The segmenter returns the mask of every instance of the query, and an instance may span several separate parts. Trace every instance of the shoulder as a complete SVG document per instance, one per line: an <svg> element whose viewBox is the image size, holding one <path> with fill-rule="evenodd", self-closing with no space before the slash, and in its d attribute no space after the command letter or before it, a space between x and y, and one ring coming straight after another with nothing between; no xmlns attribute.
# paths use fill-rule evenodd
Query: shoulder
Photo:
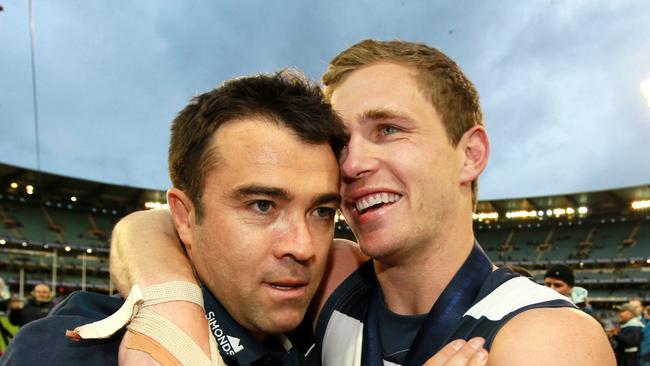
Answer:
<svg viewBox="0 0 650 366"><path fill-rule="evenodd" d="M525 311L519 314L506 323L497 334L490 352L489 365L508 365L515 364L538 365L565 365L569 366L592 365L616 365L615 360L604 330L592 317L577 309L571 308L538 308Z"/></svg>
<svg viewBox="0 0 650 366"><path fill-rule="evenodd" d="M89 292L75 291L55 306L52 310L52 315L77 315L87 317L96 320L102 319L118 310L123 303L122 299L118 297L109 296L97 293Z"/></svg>
<svg viewBox="0 0 650 366"><path fill-rule="evenodd" d="M360 267L365 262L370 258L362 253L357 243L343 239L334 239L331 248L327 268L322 281L318 292L313 301L315 320L320 312L331 295L346 278Z"/></svg>
<svg viewBox="0 0 650 366"><path fill-rule="evenodd" d="M20 329L3 356L0 365L8 365L39 364L46 360L48 364L55 365L85 364L90 365L117 365L117 352L123 331L108 339L85 341L72 341L65 337L65 331L102 318L110 314L115 302L121 303L120 299L92 293L75 293L57 305L47 317L29 323Z"/></svg>

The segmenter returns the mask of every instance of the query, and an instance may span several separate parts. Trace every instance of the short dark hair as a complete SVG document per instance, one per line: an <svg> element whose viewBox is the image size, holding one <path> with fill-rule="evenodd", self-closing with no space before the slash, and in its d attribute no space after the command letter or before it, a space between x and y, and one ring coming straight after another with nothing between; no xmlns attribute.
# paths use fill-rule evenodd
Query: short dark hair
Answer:
<svg viewBox="0 0 650 366"><path fill-rule="evenodd" d="M301 73L294 70L286 69L273 74L261 74L229 80L213 90L194 97L190 102L178 115L172 123L169 151L169 171L173 186L185 192L195 205L197 221L201 221L203 214L202 194L205 177L218 160L209 148L211 138L220 126L231 120L254 117L263 117L291 130L301 140L310 143L329 143L337 159L346 141L346 134L340 118L324 100L320 87L308 79Z"/></svg>
<svg viewBox="0 0 650 366"><path fill-rule="evenodd" d="M550 267L545 274L543 278L552 278L560 280L566 283L568 286L573 287L575 283L575 279L573 271L569 266L561 264L557 264Z"/></svg>

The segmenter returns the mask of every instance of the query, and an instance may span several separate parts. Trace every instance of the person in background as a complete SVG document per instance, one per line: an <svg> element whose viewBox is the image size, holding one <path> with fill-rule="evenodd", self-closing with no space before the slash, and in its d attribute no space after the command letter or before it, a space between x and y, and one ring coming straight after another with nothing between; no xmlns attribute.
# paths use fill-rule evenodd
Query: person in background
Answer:
<svg viewBox="0 0 650 366"><path fill-rule="evenodd" d="M643 311L640 320L644 326L642 340L641 340L639 357L641 366L650 366L650 326L647 325L650 323L650 306L646 306Z"/></svg>
<svg viewBox="0 0 650 366"><path fill-rule="evenodd" d="M0 277L0 315L4 315L7 310L9 302L11 297L9 288L5 283L4 279Z"/></svg>
<svg viewBox="0 0 650 366"><path fill-rule="evenodd" d="M629 304L634 308L635 312L635 316L641 320L642 320L644 307L641 298L637 297L636 297L629 299L628 304Z"/></svg>
<svg viewBox="0 0 650 366"><path fill-rule="evenodd" d="M618 366L639 366L639 348L643 334L644 324L637 318L635 307L627 303L622 305L618 309L618 314L619 326L609 330L608 334L611 338Z"/></svg>
<svg viewBox="0 0 650 366"><path fill-rule="evenodd" d="M593 317L595 316L588 300L588 290L582 287L575 286L575 278L573 270L568 266L561 264L557 264L548 269L544 276L544 285L551 288L562 295L566 297L579 308Z"/></svg>
<svg viewBox="0 0 650 366"><path fill-rule="evenodd" d="M575 281L573 270L568 266L561 264L557 264L548 269L544 276L544 285L554 290L567 298L572 299L572 292Z"/></svg>
<svg viewBox="0 0 650 366"><path fill-rule="evenodd" d="M5 324L6 318L6 314L11 296L9 287L5 283L4 279L0 277L0 339L0 357L3 353L3 350L12 338L13 336L12 332L7 328L8 324Z"/></svg>
<svg viewBox="0 0 650 366"><path fill-rule="evenodd" d="M13 325L23 326L32 321L45 317L53 307L54 303L52 297L52 292L49 286L44 283L38 283L33 289L31 298L28 299L26 303L22 300L18 299L11 300L9 304L9 320Z"/></svg>

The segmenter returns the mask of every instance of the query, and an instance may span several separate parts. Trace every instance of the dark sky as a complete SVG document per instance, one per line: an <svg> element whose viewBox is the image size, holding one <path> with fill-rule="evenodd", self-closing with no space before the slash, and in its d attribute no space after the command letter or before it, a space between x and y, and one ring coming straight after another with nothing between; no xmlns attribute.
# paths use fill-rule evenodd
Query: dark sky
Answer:
<svg viewBox="0 0 650 366"><path fill-rule="evenodd" d="M640 83L650 78L650 1L509 1L487 2L465 1L182 1L34 0L34 15L41 158L41 168L45 171L126 185L164 189L170 185L165 164L170 122L193 95L213 88L227 78L293 66L301 69L314 78L318 78L331 58L346 47L364 38L409 40L429 43L455 59L479 88L492 147L491 161L481 180L480 199L503 198L586 191L650 183L650 108L640 92ZM5 9L0 15L0 162L36 168L28 9L26 0L0 0Z"/></svg>

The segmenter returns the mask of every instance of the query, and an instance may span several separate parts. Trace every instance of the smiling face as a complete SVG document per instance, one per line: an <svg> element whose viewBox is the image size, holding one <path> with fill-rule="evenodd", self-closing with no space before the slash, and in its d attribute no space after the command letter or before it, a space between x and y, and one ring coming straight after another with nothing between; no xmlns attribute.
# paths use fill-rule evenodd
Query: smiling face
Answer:
<svg viewBox="0 0 650 366"><path fill-rule="evenodd" d="M432 246L428 244L436 240L443 230L453 231L453 223L466 211L469 218L471 211L471 193L468 182L461 182L461 172L464 160L463 143L454 147L447 136L439 115L430 101L425 98L415 80L416 71L409 67L387 62L378 62L352 72L334 88L331 97L332 106L342 117L350 133L350 140L340 159L342 179L343 210L347 221L353 229L364 252L375 258L411 258L424 255Z"/></svg>
<svg viewBox="0 0 650 366"><path fill-rule="evenodd" d="M339 179L336 159L328 143L309 144L301 141L288 129L275 122L259 118L248 118L227 122L218 129L211 141L211 154L216 154L215 166L207 173L203 195L204 217L199 225L190 208L187 226L183 222L183 205L191 208L191 201L178 190L170 190L170 201L178 231L199 276L235 320L255 335L275 334L292 330L302 321L307 307L318 286L323 274L334 231L333 218L339 201L338 185Z"/></svg>
<svg viewBox="0 0 650 366"><path fill-rule="evenodd" d="M50 287L44 284L39 284L34 287L33 293L34 295L34 299L39 302L46 302L50 300L51 294Z"/></svg>

